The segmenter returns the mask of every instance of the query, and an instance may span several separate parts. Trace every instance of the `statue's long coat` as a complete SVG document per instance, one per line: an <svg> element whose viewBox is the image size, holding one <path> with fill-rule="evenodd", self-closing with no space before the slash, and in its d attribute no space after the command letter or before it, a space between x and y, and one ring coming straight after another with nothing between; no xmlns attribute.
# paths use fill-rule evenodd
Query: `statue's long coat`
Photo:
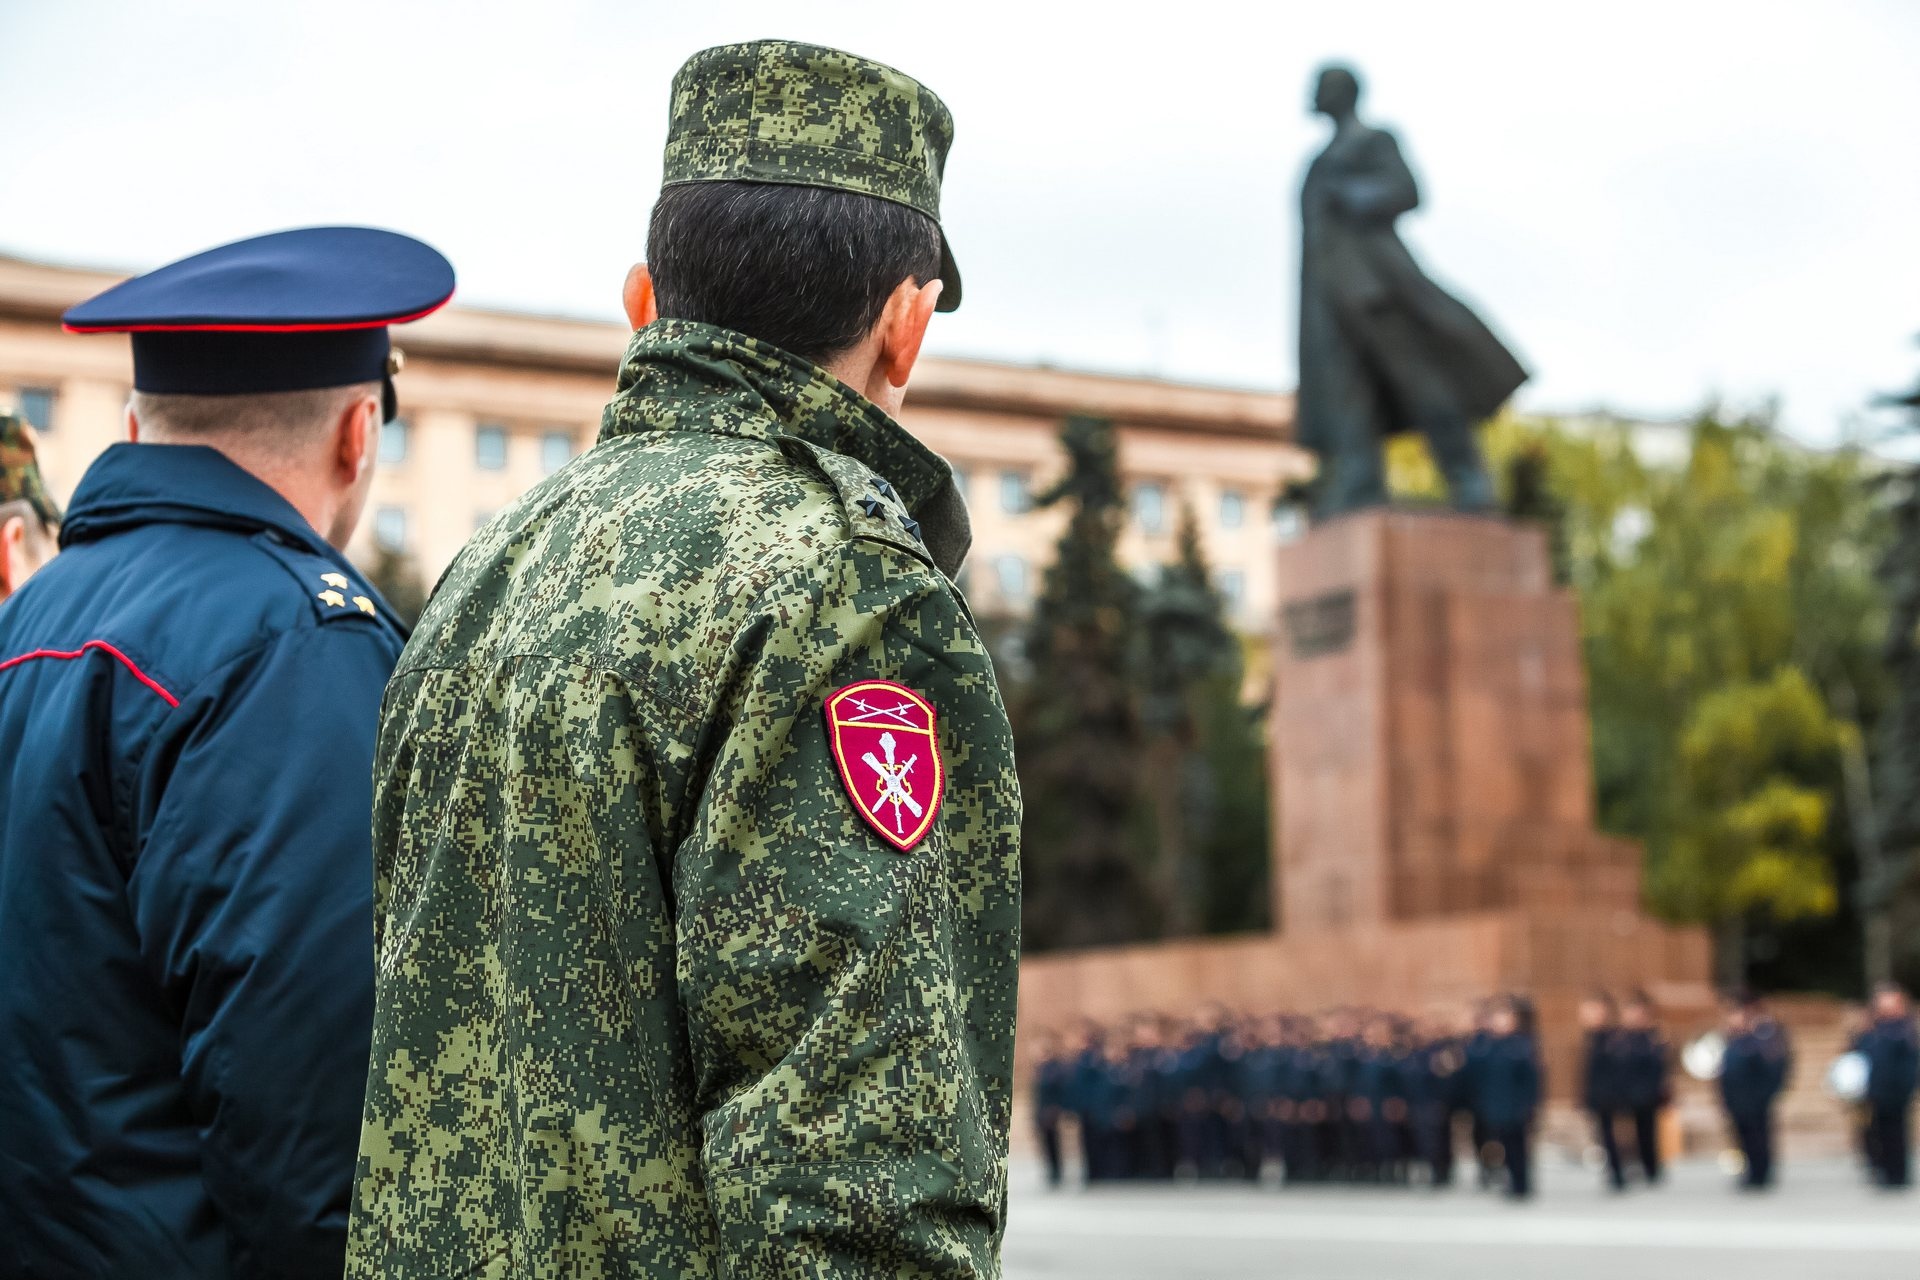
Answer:
<svg viewBox="0 0 1920 1280"><path fill-rule="evenodd" d="M1303 228L1298 429L1300 443L1319 452L1355 447L1450 412L1476 422L1493 414L1528 376L1523 367L1479 318L1425 275L1393 228L1397 216L1418 206L1419 190L1391 132L1354 125L1342 131L1310 165L1302 189Z"/></svg>

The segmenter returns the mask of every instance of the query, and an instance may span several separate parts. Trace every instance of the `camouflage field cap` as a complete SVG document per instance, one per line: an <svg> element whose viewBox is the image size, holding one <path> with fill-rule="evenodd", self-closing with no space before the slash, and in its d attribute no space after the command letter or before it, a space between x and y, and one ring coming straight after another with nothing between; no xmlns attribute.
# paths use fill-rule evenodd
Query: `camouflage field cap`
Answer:
<svg viewBox="0 0 1920 1280"><path fill-rule="evenodd" d="M0 413L0 503L26 500L49 525L58 525L63 517L45 486L37 463L35 441L31 427L15 416Z"/></svg>
<svg viewBox="0 0 1920 1280"><path fill-rule="evenodd" d="M662 186L703 181L738 181L817 186L883 198L918 210L939 225L940 186L954 128L950 111L934 93L910 77L883 64L835 49L786 41L768 40L710 48L692 55L674 77ZM961 301L961 280L943 229L939 312L954 311Z"/></svg>

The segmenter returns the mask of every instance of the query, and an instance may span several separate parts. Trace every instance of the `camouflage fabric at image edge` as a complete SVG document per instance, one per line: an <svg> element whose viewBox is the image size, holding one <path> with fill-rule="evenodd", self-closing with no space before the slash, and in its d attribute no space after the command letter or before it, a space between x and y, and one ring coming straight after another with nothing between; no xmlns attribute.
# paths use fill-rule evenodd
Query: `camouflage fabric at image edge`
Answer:
<svg viewBox="0 0 1920 1280"><path fill-rule="evenodd" d="M58 525L62 513L46 488L38 466L31 429L16 416L0 412L0 503L26 501L49 525Z"/></svg>
<svg viewBox="0 0 1920 1280"><path fill-rule="evenodd" d="M822 370L738 333L664 320L635 334L597 447L523 497L460 554L428 608L387 693L375 775L378 1009L348 1270L357 1277L458 1276L992 1277L999 1273L1017 964L1019 797L1009 731L985 647L911 514L952 496L952 471L882 412ZM937 823L909 852L892 849L860 819L836 775L821 708L834 690L869 678L900 682L936 707L947 787Z"/></svg>

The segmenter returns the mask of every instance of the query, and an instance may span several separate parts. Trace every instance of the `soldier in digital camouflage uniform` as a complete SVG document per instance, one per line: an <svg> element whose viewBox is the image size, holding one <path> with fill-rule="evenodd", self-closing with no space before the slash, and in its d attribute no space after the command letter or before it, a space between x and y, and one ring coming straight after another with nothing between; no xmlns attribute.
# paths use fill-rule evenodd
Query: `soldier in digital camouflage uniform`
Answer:
<svg viewBox="0 0 1920 1280"><path fill-rule="evenodd" d="M0 603L4 601L55 554L61 513L45 486L37 464L35 438L31 427L17 417L0 412Z"/></svg>
<svg viewBox="0 0 1920 1280"><path fill-rule="evenodd" d="M597 445L500 515L461 552L435 594L388 689L375 770L378 1006L348 1268L353 1277L990 1277L999 1275L1017 961L1019 796L1008 727L987 655L953 580L970 539L951 468L893 420L931 312L956 302L959 282L936 217L952 118L934 94L893 69L829 49L767 41L697 53L674 80L664 189L626 298L635 329Z"/></svg>

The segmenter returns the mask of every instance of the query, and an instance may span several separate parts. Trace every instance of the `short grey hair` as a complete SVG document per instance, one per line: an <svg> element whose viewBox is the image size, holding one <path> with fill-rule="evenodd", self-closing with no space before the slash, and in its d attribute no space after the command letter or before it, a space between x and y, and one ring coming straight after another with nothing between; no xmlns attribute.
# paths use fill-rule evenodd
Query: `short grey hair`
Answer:
<svg viewBox="0 0 1920 1280"><path fill-rule="evenodd" d="M366 396L381 397L381 384L373 382L307 390L237 395L165 394L133 391L129 404L144 436L148 434L181 441L245 438L249 444L267 447L303 444L329 427L353 400Z"/></svg>

